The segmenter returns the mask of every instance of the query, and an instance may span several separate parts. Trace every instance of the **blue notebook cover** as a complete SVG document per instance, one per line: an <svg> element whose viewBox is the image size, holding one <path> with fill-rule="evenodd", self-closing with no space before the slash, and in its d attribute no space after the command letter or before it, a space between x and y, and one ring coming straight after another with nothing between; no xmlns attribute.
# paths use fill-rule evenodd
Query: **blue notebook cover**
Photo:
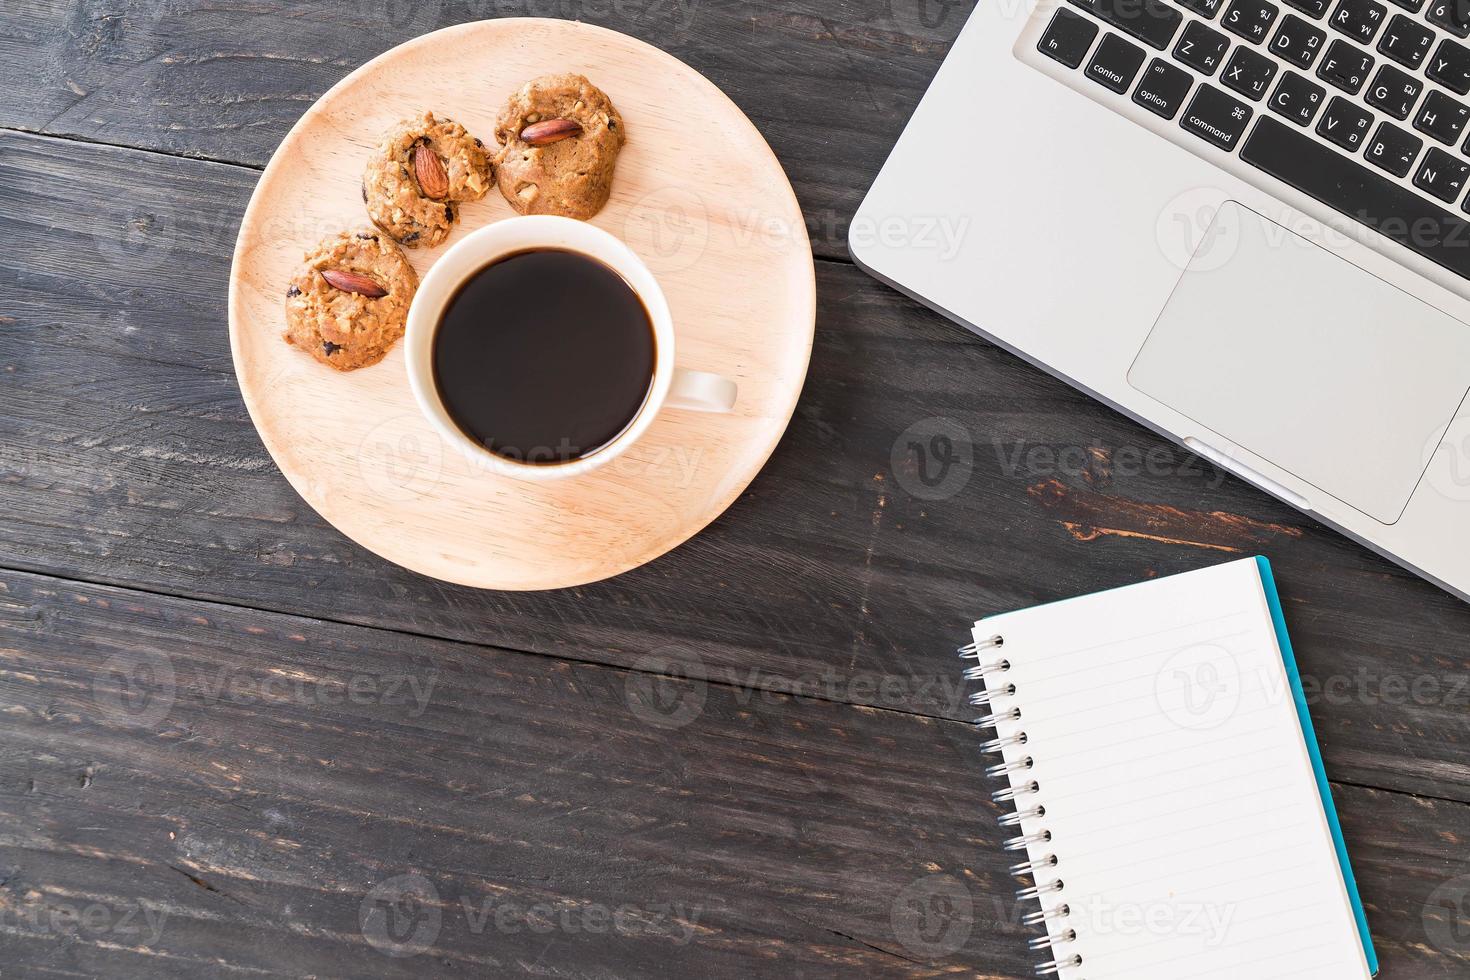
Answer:
<svg viewBox="0 0 1470 980"><path fill-rule="evenodd" d="M1353 872L1305 697L1270 563L1265 557L1257 556L1256 561L1273 622L1279 647L1306 745L1314 772L1324 812L1331 831L1345 886L1352 904L1359 934L1370 971L1375 977L1379 972L1379 966Z"/></svg>

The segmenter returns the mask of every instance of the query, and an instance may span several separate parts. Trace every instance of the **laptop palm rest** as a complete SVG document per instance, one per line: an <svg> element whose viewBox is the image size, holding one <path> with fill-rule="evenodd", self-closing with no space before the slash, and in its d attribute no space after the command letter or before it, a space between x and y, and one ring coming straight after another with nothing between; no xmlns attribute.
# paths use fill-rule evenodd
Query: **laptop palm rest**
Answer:
<svg viewBox="0 0 1470 980"><path fill-rule="evenodd" d="M1224 203L1129 371L1131 385L1201 425L1386 525L1398 521L1439 442L1470 387L1470 327L1235 202ZM1209 441L1209 432L1179 432L1180 436Z"/></svg>

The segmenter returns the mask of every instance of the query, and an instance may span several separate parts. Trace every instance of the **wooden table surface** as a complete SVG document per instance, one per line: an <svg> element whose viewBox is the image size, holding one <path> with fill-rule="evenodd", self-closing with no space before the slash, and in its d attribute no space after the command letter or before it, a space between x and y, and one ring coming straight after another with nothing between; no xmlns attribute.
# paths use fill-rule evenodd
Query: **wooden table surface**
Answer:
<svg viewBox="0 0 1470 980"><path fill-rule="evenodd" d="M1263 552L1273 560L1385 978L1470 976L1470 607L871 281L845 258L850 215L971 8L958 0L370 0L23 0L0 11L0 838L0 976L149 976L1029 976L1031 960L951 649L975 616ZM672 554L613 581L556 594L500 594L448 586L395 568L336 534L292 492L263 449L239 398L226 339L225 290L236 227L259 171L297 116L350 69L410 36L472 18L528 14L578 17L648 39L706 73L753 118L794 180L818 256L819 315L811 374L788 435L748 492L709 529Z"/></svg>

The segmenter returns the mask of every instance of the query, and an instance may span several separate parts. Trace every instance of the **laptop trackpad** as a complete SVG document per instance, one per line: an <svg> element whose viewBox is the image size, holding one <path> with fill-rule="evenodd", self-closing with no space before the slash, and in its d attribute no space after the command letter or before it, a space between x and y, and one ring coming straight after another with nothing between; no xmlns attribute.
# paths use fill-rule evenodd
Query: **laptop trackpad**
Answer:
<svg viewBox="0 0 1470 980"><path fill-rule="evenodd" d="M1131 385L1204 426L1385 524L1397 522L1470 384L1470 327L1236 203L1224 203L1129 372ZM1179 432L1209 442L1209 433Z"/></svg>

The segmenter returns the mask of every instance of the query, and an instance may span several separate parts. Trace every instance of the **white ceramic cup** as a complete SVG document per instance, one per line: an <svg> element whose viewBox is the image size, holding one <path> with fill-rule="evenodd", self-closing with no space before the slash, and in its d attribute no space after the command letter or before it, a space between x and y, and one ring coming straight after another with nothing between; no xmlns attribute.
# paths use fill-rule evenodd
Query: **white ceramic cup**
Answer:
<svg viewBox="0 0 1470 980"><path fill-rule="evenodd" d="M630 248L612 235L588 223L555 216L525 216L502 220L469 234L437 260L420 285L409 312L404 343L409 382L418 407L439 435L476 463L500 474L522 480L545 482L583 474L611 462L633 445L646 431L664 407L714 413L732 412L738 391L736 383L721 375L675 368L675 332L667 301L654 276ZM655 338L655 364L650 388L640 412L616 438L589 455L564 463L525 463L494 454L462 431L450 416L438 392L433 369L433 339L447 304L469 278L501 258L533 249L561 249L591 257L617 272L641 299L649 315Z"/></svg>

